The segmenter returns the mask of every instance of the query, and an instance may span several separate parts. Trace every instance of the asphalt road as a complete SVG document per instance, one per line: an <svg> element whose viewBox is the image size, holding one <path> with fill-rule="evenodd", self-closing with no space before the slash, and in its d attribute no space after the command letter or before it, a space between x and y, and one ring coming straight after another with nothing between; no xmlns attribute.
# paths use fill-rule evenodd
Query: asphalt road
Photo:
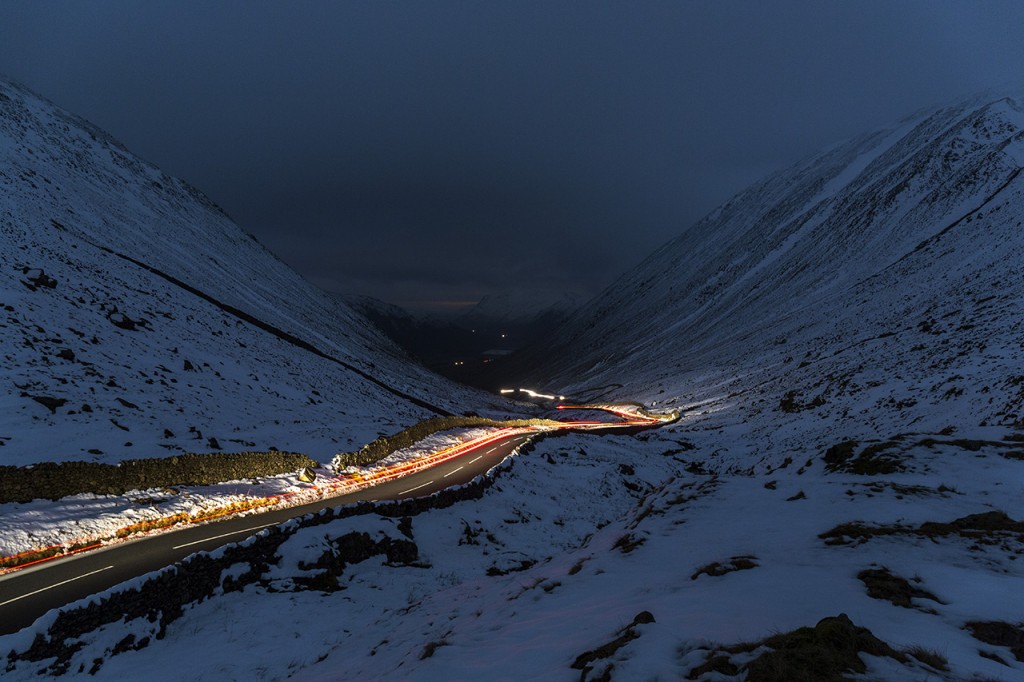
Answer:
<svg viewBox="0 0 1024 682"><path fill-rule="evenodd" d="M426 496L450 486L468 482L492 467L519 445L528 440L529 435L517 434L497 441L431 468L356 492L307 504L190 526L51 561L0 577L0 634L10 634L30 625L47 612L108 589L128 580L168 566L196 552L211 550L228 543L241 541L263 528L303 515L364 500L393 500Z"/></svg>

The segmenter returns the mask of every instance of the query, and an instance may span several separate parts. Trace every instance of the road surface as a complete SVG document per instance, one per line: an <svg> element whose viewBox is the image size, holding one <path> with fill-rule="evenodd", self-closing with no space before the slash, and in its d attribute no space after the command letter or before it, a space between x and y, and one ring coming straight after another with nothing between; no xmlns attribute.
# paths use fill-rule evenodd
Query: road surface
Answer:
<svg viewBox="0 0 1024 682"><path fill-rule="evenodd" d="M351 493L300 505L163 532L99 549L53 560L0 577L0 635L12 633L30 625L48 611L108 589L122 582L168 566L193 553L211 550L228 543L241 541L262 529L307 514L360 501L405 499L425 496L451 486L466 483L488 470L530 438L531 434L516 433L431 468Z"/></svg>

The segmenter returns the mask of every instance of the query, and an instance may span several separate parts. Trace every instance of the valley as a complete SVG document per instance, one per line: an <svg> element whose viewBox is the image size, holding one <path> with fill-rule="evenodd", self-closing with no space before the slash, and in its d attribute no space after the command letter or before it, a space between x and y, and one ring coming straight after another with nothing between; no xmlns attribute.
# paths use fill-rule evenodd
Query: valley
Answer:
<svg viewBox="0 0 1024 682"><path fill-rule="evenodd" d="M9 553L61 545L70 525L102 534L164 518L255 500L301 499L302 504L126 541L26 568L0 578L4 679L89 675L97 679L662 679L743 680L812 679L1013 680L1024 672L1024 350L1021 263L1024 259L1024 98L1013 92L966 97L839 143L758 181L680 233L596 296L503 359L490 392L458 383L419 364L354 304L314 287L249 236L198 190L146 163L95 127L11 82L0 81L0 305L4 384L0 384L0 458L8 476L73 461L122 467L134 459L188 458L193 454L247 452L259 462L292 452L320 465L309 482L294 471L111 493L99 490L0 504L0 538ZM609 417L573 416L532 393L603 409ZM453 414L491 422L450 425ZM381 485L362 487L350 482L377 476ZM450 427L416 431L431 418Z"/></svg>

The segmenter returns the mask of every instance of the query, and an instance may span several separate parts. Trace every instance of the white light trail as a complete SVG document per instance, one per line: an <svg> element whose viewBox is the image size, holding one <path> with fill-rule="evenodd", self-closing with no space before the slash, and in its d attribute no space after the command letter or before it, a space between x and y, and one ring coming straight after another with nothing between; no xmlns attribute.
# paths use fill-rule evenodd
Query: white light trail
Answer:
<svg viewBox="0 0 1024 682"><path fill-rule="evenodd" d="M525 393L531 397L552 400L556 399L556 396L552 395L542 394L537 392L530 389L520 388L519 391Z"/></svg>
<svg viewBox="0 0 1024 682"><path fill-rule="evenodd" d="M552 395L540 393L531 389L524 388L514 389L506 388L499 391L502 394L508 394L516 392L524 393L531 397L549 400L565 400L565 395Z"/></svg>

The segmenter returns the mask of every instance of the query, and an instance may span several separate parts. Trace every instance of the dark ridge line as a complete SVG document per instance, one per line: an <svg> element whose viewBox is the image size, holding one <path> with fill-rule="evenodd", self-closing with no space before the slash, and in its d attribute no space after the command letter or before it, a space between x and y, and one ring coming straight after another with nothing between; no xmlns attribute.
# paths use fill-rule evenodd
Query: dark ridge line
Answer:
<svg viewBox="0 0 1024 682"><path fill-rule="evenodd" d="M451 412L394 388L373 376L346 362L325 353L308 342L235 307L220 301L200 290L152 266L104 246L94 243L81 235L75 235L93 246L138 266L164 279L174 285L210 303L216 307L255 327L273 335L281 340L339 365L392 394L417 406L441 416L454 416Z"/></svg>
<svg viewBox="0 0 1024 682"><path fill-rule="evenodd" d="M831 294L828 298L836 297L841 293L855 289L878 277L919 251L927 247L971 216L975 214L986 206L1008 187L1021 173L1024 167L1017 167L1011 173L1007 180L999 187L989 195L975 208L971 210L935 234L922 240L915 248L901 256L896 260L870 275L848 286L841 292ZM820 304L820 301L813 301L779 318L780 321L794 317L806 309ZM837 354L853 347L858 344L853 344L835 353ZM873 340L878 337L862 340L862 342ZM751 332L748 336L752 335L756 332Z"/></svg>
<svg viewBox="0 0 1024 682"><path fill-rule="evenodd" d="M925 239L915 247L911 253L921 250L947 233L961 223L978 212L991 202L998 195L1006 189L1020 174L1023 169L1019 166L1011 174L1007 180L984 200L980 205L946 227L934 235Z"/></svg>
<svg viewBox="0 0 1024 682"><path fill-rule="evenodd" d="M918 252L929 246L970 217L979 212L1008 187L1020 174L1024 168L1016 167L1005 182L989 195L976 207L963 215L932 236L926 238L910 251L880 270L849 287L850 289L860 286L884 273Z"/></svg>
<svg viewBox="0 0 1024 682"><path fill-rule="evenodd" d="M100 248L116 256L143 268L194 295L212 304L218 308L288 343L339 365L398 397L441 416L453 416L450 412L399 390L346 362L327 354L308 342L228 304L222 302L182 281L147 264L100 245Z"/></svg>

